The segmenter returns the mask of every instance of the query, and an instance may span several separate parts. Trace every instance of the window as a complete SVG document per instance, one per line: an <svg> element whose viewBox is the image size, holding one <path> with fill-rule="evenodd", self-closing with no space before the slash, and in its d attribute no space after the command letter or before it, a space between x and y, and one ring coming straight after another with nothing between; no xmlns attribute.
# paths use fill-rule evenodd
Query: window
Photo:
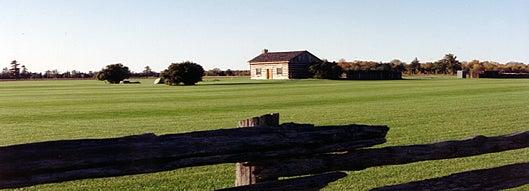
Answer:
<svg viewBox="0 0 529 191"><path fill-rule="evenodd" d="M261 75L261 68L256 68L255 71L256 71L256 75Z"/></svg>
<svg viewBox="0 0 529 191"><path fill-rule="evenodd" d="M282 75L283 73L283 68L277 68L276 71L277 75Z"/></svg>

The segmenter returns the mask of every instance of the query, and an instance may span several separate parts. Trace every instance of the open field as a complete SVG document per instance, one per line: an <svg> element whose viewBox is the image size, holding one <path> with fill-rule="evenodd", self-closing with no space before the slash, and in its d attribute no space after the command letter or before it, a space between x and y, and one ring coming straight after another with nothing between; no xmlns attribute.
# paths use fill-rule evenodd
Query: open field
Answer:
<svg viewBox="0 0 529 191"><path fill-rule="evenodd" d="M210 79L196 86L182 87L172 87L152 84L153 79L142 80L143 84L111 85L93 80L19 81L0 82L0 146L48 140L113 137L151 132L161 134L234 127L238 120L271 112L280 112L283 123L291 121L324 125L356 123L373 124L387 124L391 129L388 135L388 142L382 146L425 143L445 140L466 138L476 135L501 135L529 129L529 80L519 79L469 79L463 80L447 78L417 79L394 81L340 81L318 80L256 81L241 78L223 78L218 81ZM529 149L511 151L475 157L374 168L356 172L350 172L348 177L331 184L326 190L364 190L381 186L431 178L469 170L529 161ZM75 181L30 187L23 190L186 190L207 190L232 186L234 181L234 164L189 168L167 172L111 178ZM528 190L528 186L513 190Z"/></svg>

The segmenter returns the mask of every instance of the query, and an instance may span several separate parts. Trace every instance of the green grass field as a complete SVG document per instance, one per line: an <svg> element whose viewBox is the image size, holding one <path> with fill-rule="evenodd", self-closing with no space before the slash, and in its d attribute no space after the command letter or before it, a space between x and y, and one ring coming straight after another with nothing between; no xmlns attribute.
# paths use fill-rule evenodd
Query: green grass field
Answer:
<svg viewBox="0 0 529 191"><path fill-rule="evenodd" d="M122 136L150 132L162 134L235 127L238 120L273 112L280 112L282 122L298 122L324 125L357 123L370 124L386 124L391 128L385 146L393 145L427 143L446 140L467 138L476 135L498 135L529 130L529 80L515 79L468 79L464 80L447 78L413 79L394 81L338 81L316 80L260 81L237 78L223 78L219 81L208 79L196 86L174 87L152 84L153 79L144 80L138 85L110 85L96 80L76 80L0 82L0 146L60 139L97 138ZM365 190L376 187L442 176L469 170L529 161L529 148L468 158L416 163L407 165L379 167L350 173L347 177L328 186L326 190ZM232 186L234 182L234 164L190 168L158 173L110 178L74 181L30 187L23 190L207 190ZM514 190L529 190L528 185Z"/></svg>

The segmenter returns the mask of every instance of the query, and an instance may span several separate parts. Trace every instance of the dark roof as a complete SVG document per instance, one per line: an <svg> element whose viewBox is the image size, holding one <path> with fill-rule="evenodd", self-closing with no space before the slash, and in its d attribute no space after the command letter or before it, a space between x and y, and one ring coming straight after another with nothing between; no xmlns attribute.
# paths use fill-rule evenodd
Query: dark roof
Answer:
<svg viewBox="0 0 529 191"><path fill-rule="evenodd" d="M289 61L301 54L307 52L308 54L308 51L291 51L287 52L273 52L263 53L249 61L250 62L272 62L285 61Z"/></svg>

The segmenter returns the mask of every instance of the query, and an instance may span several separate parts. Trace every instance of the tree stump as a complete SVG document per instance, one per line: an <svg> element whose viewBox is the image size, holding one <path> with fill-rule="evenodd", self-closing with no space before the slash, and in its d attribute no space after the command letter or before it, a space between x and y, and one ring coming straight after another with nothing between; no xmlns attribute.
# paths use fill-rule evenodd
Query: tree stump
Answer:
<svg viewBox="0 0 529 191"><path fill-rule="evenodd" d="M235 186L241 186L255 184L261 182L272 180L277 180L277 177L268 177L260 176L259 173L265 167L261 166L252 166L247 164L247 162L240 163L236 163L236 171ZM244 128L244 127L267 126L279 126L279 113L271 113L273 114L268 114L239 121L238 127Z"/></svg>

